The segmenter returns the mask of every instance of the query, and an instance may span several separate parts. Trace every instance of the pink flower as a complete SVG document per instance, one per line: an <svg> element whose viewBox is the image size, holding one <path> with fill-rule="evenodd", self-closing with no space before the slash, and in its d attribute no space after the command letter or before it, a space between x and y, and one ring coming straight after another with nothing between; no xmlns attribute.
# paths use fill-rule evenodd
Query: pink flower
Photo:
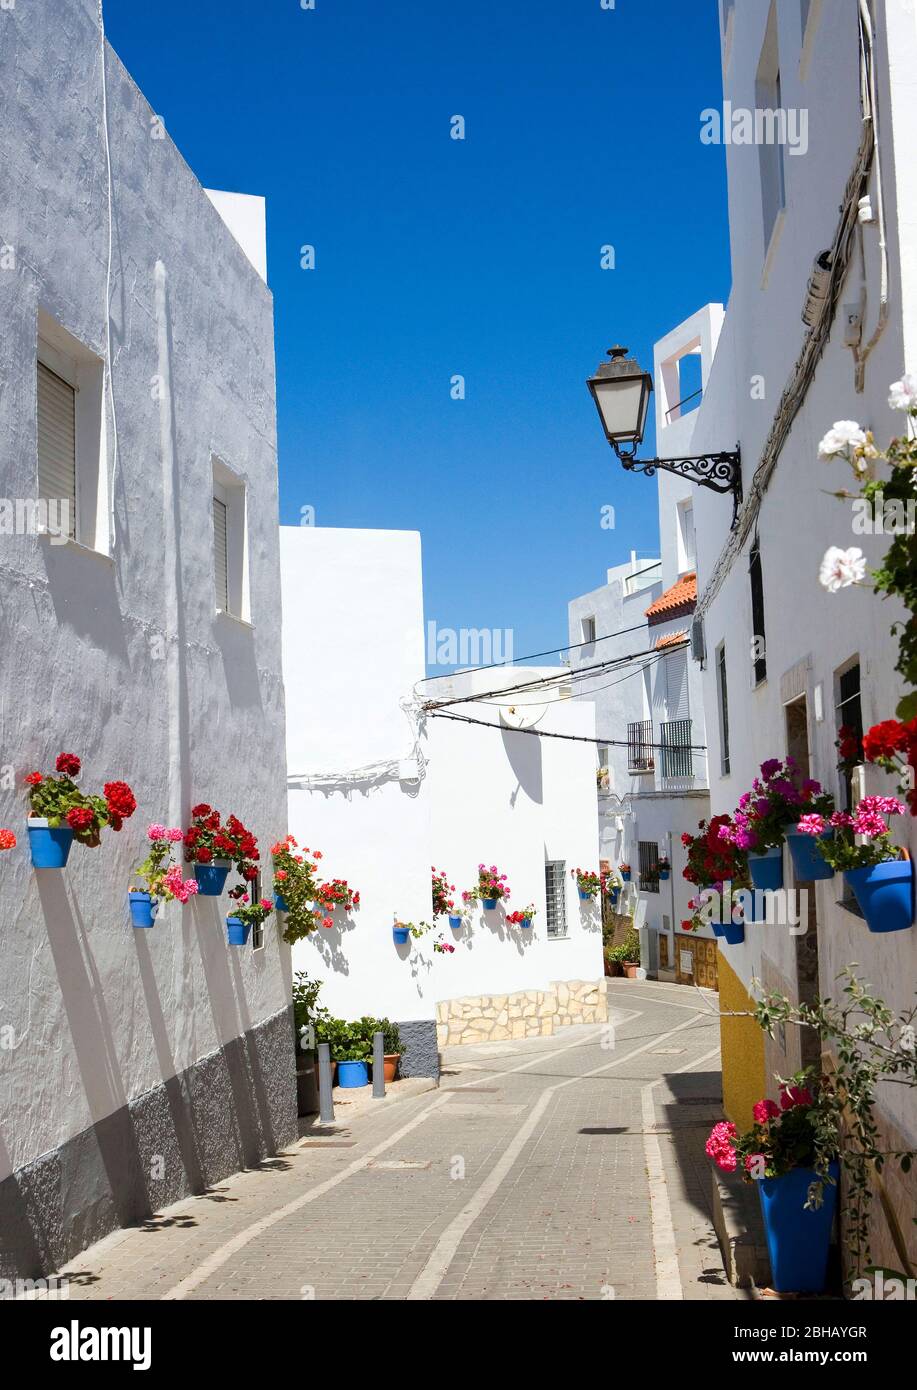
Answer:
<svg viewBox="0 0 917 1390"><path fill-rule="evenodd" d="M826 822L822 816L815 813L804 815L799 821L796 828L799 833L804 834L817 836L822 834L826 828Z"/></svg>
<svg viewBox="0 0 917 1390"><path fill-rule="evenodd" d="M166 837L170 842L175 843L181 842L184 837L184 832L179 828L172 828L167 831Z"/></svg>
<svg viewBox="0 0 917 1390"><path fill-rule="evenodd" d="M163 825L155 823L149 826L147 834L150 841L166 841L169 837L169 830Z"/></svg>
<svg viewBox="0 0 917 1390"><path fill-rule="evenodd" d="M791 1086L783 1088L781 1092L780 1105L782 1110L786 1111L798 1106L810 1106L813 1102L813 1097L808 1088Z"/></svg>
<svg viewBox="0 0 917 1390"><path fill-rule="evenodd" d="M181 870L178 865L173 865L165 875L165 884L167 889L180 903L185 904L189 898L199 891L196 879L192 878L183 881Z"/></svg>
<svg viewBox="0 0 917 1390"><path fill-rule="evenodd" d="M734 1142L737 1131L735 1124L727 1121L722 1121L714 1126L705 1146L705 1150L708 1156L715 1161L722 1171L730 1172L735 1171L737 1164Z"/></svg>
<svg viewBox="0 0 917 1390"><path fill-rule="evenodd" d="M757 1102L753 1107L753 1114L755 1123L762 1125L767 1124L770 1119L778 1117L781 1113L779 1108L774 1101L768 1099Z"/></svg>
<svg viewBox="0 0 917 1390"><path fill-rule="evenodd" d="M765 1155L759 1153L757 1154L750 1154L745 1157L744 1164L745 1170L750 1174L757 1170L763 1173L766 1167L766 1159Z"/></svg>

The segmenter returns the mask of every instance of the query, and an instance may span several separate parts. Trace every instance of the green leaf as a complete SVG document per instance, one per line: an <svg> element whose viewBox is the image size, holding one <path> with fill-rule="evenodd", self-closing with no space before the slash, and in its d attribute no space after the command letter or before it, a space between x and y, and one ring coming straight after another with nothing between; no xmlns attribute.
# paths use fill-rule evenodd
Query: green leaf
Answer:
<svg viewBox="0 0 917 1390"><path fill-rule="evenodd" d="M899 702L896 708L896 714L898 719L903 722L906 722L917 717L917 690L903 697Z"/></svg>

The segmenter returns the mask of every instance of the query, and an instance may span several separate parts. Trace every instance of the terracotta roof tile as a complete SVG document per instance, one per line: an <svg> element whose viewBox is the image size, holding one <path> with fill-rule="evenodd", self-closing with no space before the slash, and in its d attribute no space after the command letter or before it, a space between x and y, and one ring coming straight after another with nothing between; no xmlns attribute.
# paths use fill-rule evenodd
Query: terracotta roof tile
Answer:
<svg viewBox="0 0 917 1390"><path fill-rule="evenodd" d="M663 649L674 646L677 646L685 642L688 636L687 630L682 630L659 637L655 644L656 649Z"/></svg>
<svg viewBox="0 0 917 1390"><path fill-rule="evenodd" d="M651 624L669 620L674 617L685 615L693 610L697 600L697 574L693 572L682 577L644 611Z"/></svg>

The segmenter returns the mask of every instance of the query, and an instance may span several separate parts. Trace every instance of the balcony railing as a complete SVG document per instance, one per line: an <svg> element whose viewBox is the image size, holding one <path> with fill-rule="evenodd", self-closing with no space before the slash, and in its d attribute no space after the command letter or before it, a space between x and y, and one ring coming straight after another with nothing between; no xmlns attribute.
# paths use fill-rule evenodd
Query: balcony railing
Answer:
<svg viewBox="0 0 917 1390"><path fill-rule="evenodd" d="M650 772L654 770L655 764L654 757L652 720L648 720L628 724L627 729L628 751L628 769L632 772Z"/></svg>
<svg viewBox="0 0 917 1390"><path fill-rule="evenodd" d="M692 722L689 718L664 722L660 725L661 769L663 778L689 778L693 775Z"/></svg>

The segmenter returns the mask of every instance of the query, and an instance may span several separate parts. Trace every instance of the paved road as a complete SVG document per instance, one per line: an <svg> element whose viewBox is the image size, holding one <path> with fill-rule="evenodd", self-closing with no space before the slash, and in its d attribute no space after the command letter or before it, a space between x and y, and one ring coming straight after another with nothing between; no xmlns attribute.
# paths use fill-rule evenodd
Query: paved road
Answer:
<svg viewBox="0 0 917 1390"><path fill-rule="evenodd" d="M320 1144L293 1145L275 1160L92 1247L67 1266L72 1298L261 1299L693 1299L741 1297L726 1284L709 1216L709 1172L702 1144L711 1123L721 1115L717 1019L701 995L675 986L621 981L611 985L612 1027L578 1026L547 1039L454 1048L445 1054L442 1088L342 1120Z"/></svg>

